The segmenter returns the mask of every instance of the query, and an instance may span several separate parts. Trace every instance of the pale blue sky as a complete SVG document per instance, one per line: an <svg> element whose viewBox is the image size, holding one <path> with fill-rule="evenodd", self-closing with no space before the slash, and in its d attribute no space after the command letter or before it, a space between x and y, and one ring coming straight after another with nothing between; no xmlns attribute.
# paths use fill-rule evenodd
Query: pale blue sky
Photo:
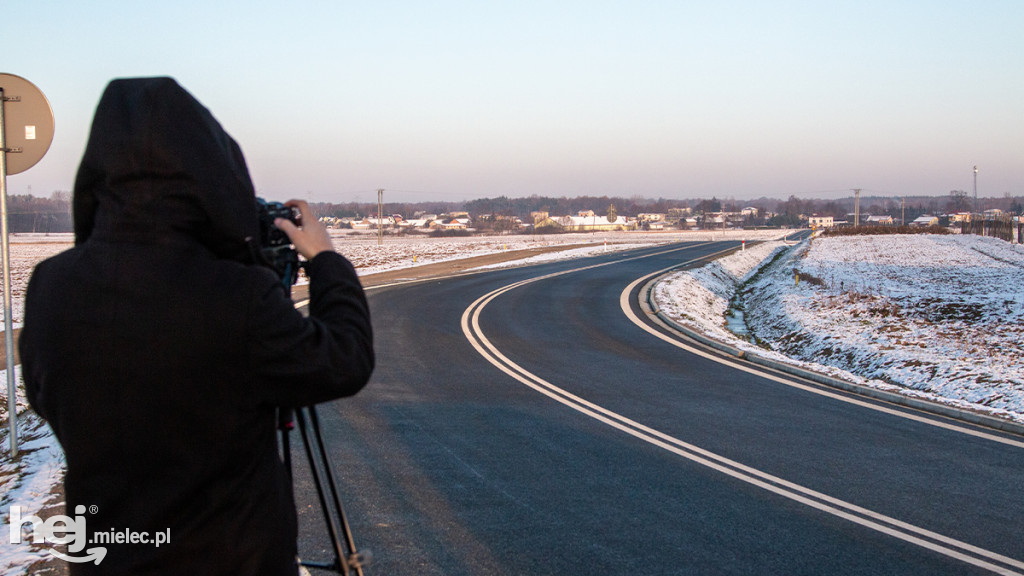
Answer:
<svg viewBox="0 0 1024 576"><path fill-rule="evenodd" d="M118 76L171 75L208 107L242 146L259 193L269 198L305 197L317 201L375 201L378 187L388 200L457 200L504 195L613 195L655 197L837 197L856 187L878 194L943 195L954 189L972 190L971 166L978 164L980 196L1024 195L1024 1L806 2L565 1L295 2L138 2L6 1L0 20L0 71L25 77L45 92L55 113L56 135L48 155L29 171L8 177L9 194L70 190L96 103L107 81Z"/></svg>

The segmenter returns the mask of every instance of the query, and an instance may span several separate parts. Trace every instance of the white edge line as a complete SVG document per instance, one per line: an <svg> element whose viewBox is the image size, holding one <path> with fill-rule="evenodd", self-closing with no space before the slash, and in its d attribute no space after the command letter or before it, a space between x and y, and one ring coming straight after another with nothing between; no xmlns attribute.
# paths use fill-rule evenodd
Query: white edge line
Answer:
<svg viewBox="0 0 1024 576"><path fill-rule="evenodd" d="M869 510L779 478L690 444L645 426L576 396L538 377L519 366L500 353L483 334L479 326L479 316L484 307L499 295L526 284L560 275L611 264L603 263L519 281L493 291L479 298L464 311L461 322L464 335L477 352L503 372L531 388L573 409L649 443L732 477L822 511L961 561L1001 574L1021 576L1019 573L924 539L928 538L1019 569L1024 569L1024 562L995 553ZM628 304L628 294L639 283L653 274L633 282L623 293ZM787 382L773 375L747 370L752 373L788 384ZM690 351L718 360L702 351L685 347ZM909 534L879 523L884 522L917 535ZM627 316L635 317L627 306ZM672 340L654 331L660 338ZM908 416L898 411L893 411L897 415ZM654 330L640 323L648 331ZM863 402L868 407L879 408ZM851 400L835 395L844 400Z"/></svg>
<svg viewBox="0 0 1024 576"><path fill-rule="evenodd" d="M866 401L831 391L820 387L803 384L792 379L777 375L756 367L735 361L727 357L713 354L662 333L640 320L632 310L629 301L629 295L636 286L652 277L670 270L670 268L643 277L630 284L620 295L620 306L627 318L640 328L662 340L686 351L712 361L798 389L899 417L953 431L1024 449L1024 442L979 430Z"/></svg>

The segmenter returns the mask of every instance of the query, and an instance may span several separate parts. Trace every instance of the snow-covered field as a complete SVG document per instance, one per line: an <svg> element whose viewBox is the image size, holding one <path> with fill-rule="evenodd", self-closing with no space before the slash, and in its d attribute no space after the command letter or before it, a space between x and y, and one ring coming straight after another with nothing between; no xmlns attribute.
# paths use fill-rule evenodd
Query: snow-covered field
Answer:
<svg viewBox="0 0 1024 576"><path fill-rule="evenodd" d="M902 235L818 238L791 249L768 243L694 270L675 274L657 286L654 298L664 314L743 349L771 356L764 347L825 373L863 384L1024 422L1024 248L993 239L967 235ZM740 292L746 325L761 347L740 339L726 327L726 312L735 293ZM759 271L762 259L767 261L780 250L786 251L772 264Z"/></svg>
<svg viewBox="0 0 1024 576"><path fill-rule="evenodd" d="M380 246L375 234L332 231L335 247L352 261L358 272L363 275L507 251L564 246L591 245L575 249L550 253L541 257L532 258L529 262L517 261L516 265L555 259L574 258L592 255L607 250L625 249L648 245L678 241L695 241L718 240L725 238L753 240L778 237L779 231L701 231L576 233L543 235L476 236L445 238L434 238L413 234L402 236L385 236Z"/></svg>
<svg viewBox="0 0 1024 576"><path fill-rule="evenodd" d="M610 235L567 234L539 236L512 235L504 236L477 236L437 238L414 234L403 236L385 236L380 246L375 235L334 232L333 238L336 249L350 259L360 275L364 275L491 254L501 252L582 244L591 244L593 250L604 246ZM615 246L632 248L645 244L673 241L671 238L651 235L620 234L617 239L612 236L610 243Z"/></svg>
<svg viewBox="0 0 1024 576"><path fill-rule="evenodd" d="M10 258L12 320L16 327L20 324L23 312L24 295L27 284L35 265L42 260L64 251L73 246L73 236L69 234L43 235L25 234L27 235L11 235L9 244ZM2 319L4 310L0 310L0 319Z"/></svg>

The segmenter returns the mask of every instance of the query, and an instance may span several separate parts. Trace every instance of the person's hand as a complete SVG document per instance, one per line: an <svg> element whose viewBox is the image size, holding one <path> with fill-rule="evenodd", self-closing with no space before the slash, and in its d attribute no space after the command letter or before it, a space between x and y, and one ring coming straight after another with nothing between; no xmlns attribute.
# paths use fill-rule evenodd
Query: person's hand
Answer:
<svg viewBox="0 0 1024 576"><path fill-rule="evenodd" d="M317 254L326 251L335 251L332 242L325 226L317 220L307 202L302 200L291 200L284 203L286 206L298 208L301 218L301 227L297 227L293 222L284 218L275 219L274 225L286 234L299 253L308 260L312 260Z"/></svg>

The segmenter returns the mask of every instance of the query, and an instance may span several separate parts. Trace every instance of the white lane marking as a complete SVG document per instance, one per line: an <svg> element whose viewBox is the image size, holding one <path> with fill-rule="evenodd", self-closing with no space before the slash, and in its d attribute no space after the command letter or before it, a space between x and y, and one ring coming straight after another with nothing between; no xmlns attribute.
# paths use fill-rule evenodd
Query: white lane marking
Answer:
<svg viewBox="0 0 1024 576"><path fill-rule="evenodd" d="M485 336L479 326L479 318L483 308L500 295L526 284L557 276L609 264L606 263L537 277L517 282L495 290L479 298L465 310L461 320L462 329L468 341L482 356L500 370L521 383L579 412L644 441L729 476L792 500L902 540L999 574L1021 576L1024 572L1015 572L1006 566L1024 570L1024 562L1019 561L855 505L785 480L703 449L636 422L570 393L529 372L502 354Z"/></svg>
<svg viewBox="0 0 1024 576"><path fill-rule="evenodd" d="M629 296L637 285L673 268L667 268L638 279L627 286L620 295L620 306L624 314L637 326L660 339L688 352L727 366L788 386L848 403L918 422L1008 445L1024 448L1024 442L924 416L861 400L821 388L801 383L740 362L736 362L727 357L716 355L671 337L660 332L641 320L633 311L630 305Z"/></svg>

